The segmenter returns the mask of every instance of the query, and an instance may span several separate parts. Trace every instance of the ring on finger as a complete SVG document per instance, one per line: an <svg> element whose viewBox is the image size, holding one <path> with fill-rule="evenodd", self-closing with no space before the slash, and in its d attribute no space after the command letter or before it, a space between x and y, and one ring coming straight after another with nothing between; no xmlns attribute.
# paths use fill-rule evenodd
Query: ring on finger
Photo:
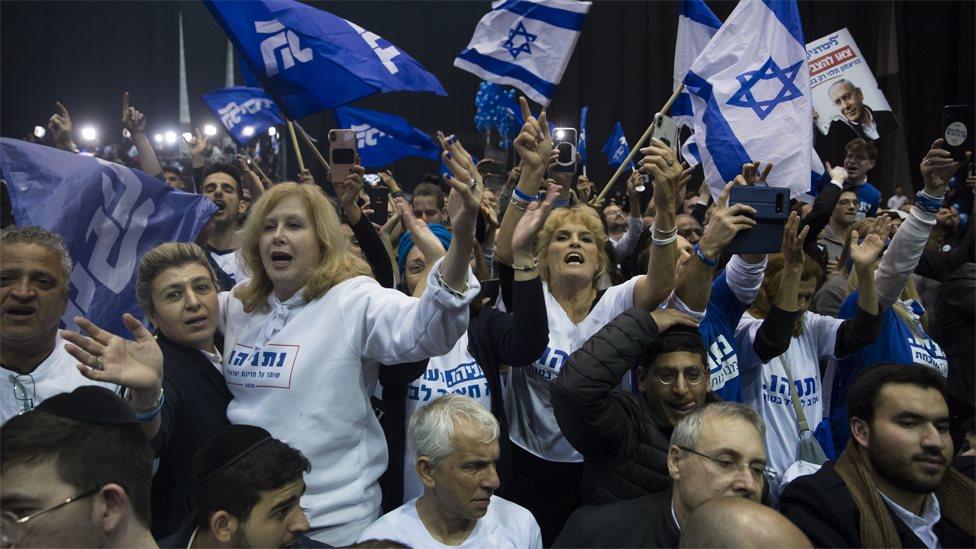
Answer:
<svg viewBox="0 0 976 549"><path fill-rule="evenodd" d="M666 165L669 167L673 167L674 163L674 162L672 159L668 158L666 158Z"/></svg>
<svg viewBox="0 0 976 549"><path fill-rule="evenodd" d="M95 369L98 370L102 370L104 369L102 356L97 356L96 358L96 362Z"/></svg>
<svg viewBox="0 0 976 549"><path fill-rule="evenodd" d="M473 190L475 189L477 185L477 181L476 178L472 177L470 182L469 183L469 187L472 191Z"/></svg>

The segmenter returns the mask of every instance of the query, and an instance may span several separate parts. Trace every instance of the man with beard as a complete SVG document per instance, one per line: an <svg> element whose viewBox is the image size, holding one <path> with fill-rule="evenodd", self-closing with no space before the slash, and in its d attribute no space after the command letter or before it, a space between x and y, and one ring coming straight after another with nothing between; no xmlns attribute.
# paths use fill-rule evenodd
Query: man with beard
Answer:
<svg viewBox="0 0 976 549"><path fill-rule="evenodd" d="M781 512L801 529L817 547L971 547L975 545L973 495L976 483L948 465L954 448L949 431L949 415L941 376L931 368L912 366L886 365L869 369L855 381L847 396L846 406L850 419L852 441L836 462L826 462L816 474L798 478L787 487L781 498Z"/></svg>
<svg viewBox="0 0 976 549"><path fill-rule="evenodd" d="M241 173L237 167L223 163L216 163L209 166L204 173L199 191L213 202L218 208L212 219L213 227L206 243L206 249L211 262L219 272L226 273L235 284L245 278L243 262L239 261L237 253L240 245L237 235L238 226L237 222L242 198ZM230 290L222 286L221 290Z"/></svg>

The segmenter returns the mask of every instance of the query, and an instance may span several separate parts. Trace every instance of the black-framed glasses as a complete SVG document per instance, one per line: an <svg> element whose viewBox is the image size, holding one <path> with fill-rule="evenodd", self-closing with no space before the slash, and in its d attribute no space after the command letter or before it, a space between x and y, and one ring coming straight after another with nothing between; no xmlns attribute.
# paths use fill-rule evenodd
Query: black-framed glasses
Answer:
<svg viewBox="0 0 976 549"><path fill-rule="evenodd" d="M11 547L20 541L24 528L24 524L42 515L52 512L65 506L71 503L98 493L101 488L95 488L73 497L68 498L53 506L29 515L21 517L10 511L3 511L0 515L0 547L6 548Z"/></svg>
<svg viewBox="0 0 976 549"><path fill-rule="evenodd" d="M692 367L680 371L672 369L653 370L652 375L661 383L665 385L670 385L677 381L679 376L683 376L687 385L697 385L703 381L705 377L705 372L702 368Z"/></svg>
<svg viewBox="0 0 976 549"><path fill-rule="evenodd" d="M729 458L716 458L686 447L678 446L679 449L696 455L711 461L717 465L724 474L731 476L742 470L743 466L747 469L752 477L757 480L763 479L764 477L772 479L777 477L778 473L772 467L756 464L743 464Z"/></svg>
<svg viewBox="0 0 976 549"><path fill-rule="evenodd" d="M9 378L14 390L15 398L20 404L21 410L18 414L22 414L32 410L35 404L35 398L36 392L34 379L31 374L22 374L20 375L10 375Z"/></svg>

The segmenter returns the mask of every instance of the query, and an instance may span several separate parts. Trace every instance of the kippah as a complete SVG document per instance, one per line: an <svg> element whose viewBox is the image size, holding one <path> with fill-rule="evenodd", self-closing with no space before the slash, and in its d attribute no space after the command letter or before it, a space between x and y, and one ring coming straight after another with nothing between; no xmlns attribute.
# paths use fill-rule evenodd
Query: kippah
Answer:
<svg viewBox="0 0 976 549"><path fill-rule="evenodd" d="M671 336L682 335L693 336L699 339L702 337L698 328L686 326L679 324L675 324L665 331L660 333L660 336Z"/></svg>
<svg viewBox="0 0 976 549"><path fill-rule="evenodd" d="M134 412L126 402L110 390L100 386L89 385L79 387L69 393L61 393L42 401L34 410L65 418L89 423L110 425L115 424L140 424Z"/></svg>
<svg viewBox="0 0 976 549"><path fill-rule="evenodd" d="M232 465L263 444L273 439L265 429L256 426L246 425L229 425L217 431L197 452L193 460L194 486L202 485L218 472Z"/></svg>

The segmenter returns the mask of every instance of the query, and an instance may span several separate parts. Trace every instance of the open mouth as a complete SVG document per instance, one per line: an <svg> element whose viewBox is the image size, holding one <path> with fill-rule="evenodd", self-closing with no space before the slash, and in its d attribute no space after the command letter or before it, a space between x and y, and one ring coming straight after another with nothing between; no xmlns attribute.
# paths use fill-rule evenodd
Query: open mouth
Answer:
<svg viewBox="0 0 976 549"><path fill-rule="evenodd" d="M695 409L696 405L694 401L692 401L685 403L666 403L671 408L674 413L681 415L686 415L690 413Z"/></svg>
<svg viewBox="0 0 976 549"><path fill-rule="evenodd" d="M277 267L283 267L289 265L293 261L293 256L287 253L278 251L273 251L275 252L271 252L270 257L272 264Z"/></svg>
<svg viewBox="0 0 976 549"><path fill-rule="evenodd" d="M206 315L199 315L191 318L185 321L185 324L190 327L200 329L206 327L210 321Z"/></svg>
<svg viewBox="0 0 976 549"><path fill-rule="evenodd" d="M577 252L570 252L564 259L564 264L579 264L581 265L585 263L585 259L583 255Z"/></svg>
<svg viewBox="0 0 976 549"><path fill-rule="evenodd" d="M29 306L22 306L16 305L8 307L3 310L4 314L14 318L23 319L28 317L32 315L36 312L36 308Z"/></svg>
<svg viewBox="0 0 976 549"><path fill-rule="evenodd" d="M216 199L212 202L218 207L218 211L224 211L226 208L226 203L222 200L220 199Z"/></svg>

